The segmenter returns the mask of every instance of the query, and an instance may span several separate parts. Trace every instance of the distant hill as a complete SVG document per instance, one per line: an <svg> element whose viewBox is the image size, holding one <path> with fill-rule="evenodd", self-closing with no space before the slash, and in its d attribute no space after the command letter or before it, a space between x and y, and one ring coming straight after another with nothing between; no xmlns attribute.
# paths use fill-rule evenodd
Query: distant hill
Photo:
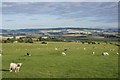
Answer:
<svg viewBox="0 0 120 80"><path fill-rule="evenodd" d="M4 36L5 37L20 36L35 37L42 37L40 36L45 37L50 37L48 36L55 37L61 37L68 38L66 37L70 38L73 37L86 38L90 38L97 37L98 39L98 37L102 38L100 37L111 38L109 37L114 38L119 36L118 34L118 30L117 28L113 29L114 28L110 29L106 29L92 28L72 28L68 27L70 28L50 28L34 29L19 29L15 30L5 29L0 30L1 31L2 31L0 35Z"/></svg>
<svg viewBox="0 0 120 80"><path fill-rule="evenodd" d="M102 30L104 29L92 28L43 28L41 29L22 29L12 30L2 29L2 33L17 32L35 32L43 30L62 30L66 29L67 31L67 29L78 30L86 30L84 29L89 30Z"/></svg>

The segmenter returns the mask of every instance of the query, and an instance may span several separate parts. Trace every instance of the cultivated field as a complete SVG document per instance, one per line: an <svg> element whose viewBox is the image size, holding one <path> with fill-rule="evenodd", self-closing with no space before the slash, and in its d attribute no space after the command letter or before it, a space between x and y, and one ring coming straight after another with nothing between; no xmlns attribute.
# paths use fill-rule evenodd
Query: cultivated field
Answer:
<svg viewBox="0 0 120 80"><path fill-rule="evenodd" d="M114 45L109 44L108 43L104 49L104 43L100 44L83 44L79 43L63 42L50 42L46 45L47 44L33 43L10 43L2 44L3 55L2 56L2 74L3 78L117 78L118 76L118 55L115 54L118 52L118 47ZM20 69L20 72L10 72L8 71L10 62L21 63L19 62L23 63L23 64ZM101 53L103 52L108 52L109 54L109 56L102 56ZM62 56L61 53L63 50L66 54L66 56ZM28 52L33 56L24 56ZM95 55L92 55L92 51L96 52L95 53ZM110 51L110 49L115 49L115 51ZM64 51L65 48L69 49L66 51ZM93 49L93 47L94 46L97 48ZM58 48L58 50L55 50L55 48ZM85 48L86 48L86 50L82 49Z"/></svg>

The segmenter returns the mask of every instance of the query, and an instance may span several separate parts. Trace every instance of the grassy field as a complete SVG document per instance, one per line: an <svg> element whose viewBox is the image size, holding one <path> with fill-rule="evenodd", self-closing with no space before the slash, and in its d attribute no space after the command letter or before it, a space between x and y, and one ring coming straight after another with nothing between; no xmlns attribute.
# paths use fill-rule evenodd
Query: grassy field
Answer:
<svg viewBox="0 0 120 80"><path fill-rule="evenodd" d="M104 47L105 44L83 44L79 43L63 42L50 42L46 45L47 44L33 43L10 43L2 44L3 53L2 60L2 77L5 78L117 78L118 76L118 55L115 54L118 52L118 47L114 45L107 44L105 50ZM8 71L9 67L9 65L11 62L20 63L20 62L24 64L21 67L20 72L10 72ZM62 56L61 53L66 48L72 48L65 52L67 56ZM111 55L107 56L102 56L101 53L103 52L107 52ZM28 52L33 56L24 56ZM92 55L92 51L96 52L95 53L95 55ZM113 49L114 47L115 51L110 51L110 49ZM93 50L93 46L96 46L95 50L94 48ZM55 47L59 49L55 51ZM83 50L83 48L86 48L86 50Z"/></svg>

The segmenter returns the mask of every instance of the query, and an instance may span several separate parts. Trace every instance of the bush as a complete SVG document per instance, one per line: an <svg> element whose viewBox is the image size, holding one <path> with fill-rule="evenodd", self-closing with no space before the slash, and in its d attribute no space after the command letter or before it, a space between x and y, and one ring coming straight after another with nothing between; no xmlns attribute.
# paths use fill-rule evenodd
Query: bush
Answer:
<svg viewBox="0 0 120 80"><path fill-rule="evenodd" d="M83 45L85 42L82 42Z"/></svg>
<svg viewBox="0 0 120 80"><path fill-rule="evenodd" d="M32 38L27 38L23 41L26 43L33 43L33 42Z"/></svg>
<svg viewBox="0 0 120 80"><path fill-rule="evenodd" d="M42 44L46 44L48 43L44 41L42 42L40 43Z"/></svg>

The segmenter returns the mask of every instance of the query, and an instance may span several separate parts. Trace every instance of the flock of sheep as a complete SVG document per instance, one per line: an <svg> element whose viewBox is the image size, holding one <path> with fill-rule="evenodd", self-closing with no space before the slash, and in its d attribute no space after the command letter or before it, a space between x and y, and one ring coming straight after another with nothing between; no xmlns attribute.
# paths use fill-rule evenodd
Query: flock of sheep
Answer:
<svg viewBox="0 0 120 80"><path fill-rule="evenodd" d="M100 55L106 56L104 55L109 55L109 53L108 52L104 52ZM65 52L60 53L64 56L66 56ZM95 52L93 50L92 55L95 55ZM116 49L110 49L110 51L114 51ZM55 50L58 50L58 48L55 48ZM86 50L86 48L83 48L83 50ZM64 49L64 51L67 51L67 49ZM118 51L116 54L119 55ZM94 45L93 48L95 48ZM71 49L70 47L69 49Z"/></svg>
<svg viewBox="0 0 120 80"><path fill-rule="evenodd" d="M22 63L10 63L9 67L10 65L9 69L11 73L13 69L14 70L16 71L14 72L19 72L20 66L21 68ZM68 49L64 49L64 52L61 52L61 55L66 56L65 50L66 52ZM109 53L108 52L104 52L100 55L106 56L104 55L109 55ZM26 54L26 55L23 56L31 56L31 54L29 53ZM0 50L0 56L2 56L2 50ZM110 51L114 51L116 49L110 49ZM93 51L92 54L93 55L95 55L95 52ZM55 48L55 50L58 50L58 48ZM86 50L86 48L83 48L83 50ZM93 48L94 50L95 46L93 46ZM115 53L118 55L119 55L119 53ZM70 49L72 48L68 48ZM25 50L27 50L26 48ZM105 46L104 47L105 49Z"/></svg>

